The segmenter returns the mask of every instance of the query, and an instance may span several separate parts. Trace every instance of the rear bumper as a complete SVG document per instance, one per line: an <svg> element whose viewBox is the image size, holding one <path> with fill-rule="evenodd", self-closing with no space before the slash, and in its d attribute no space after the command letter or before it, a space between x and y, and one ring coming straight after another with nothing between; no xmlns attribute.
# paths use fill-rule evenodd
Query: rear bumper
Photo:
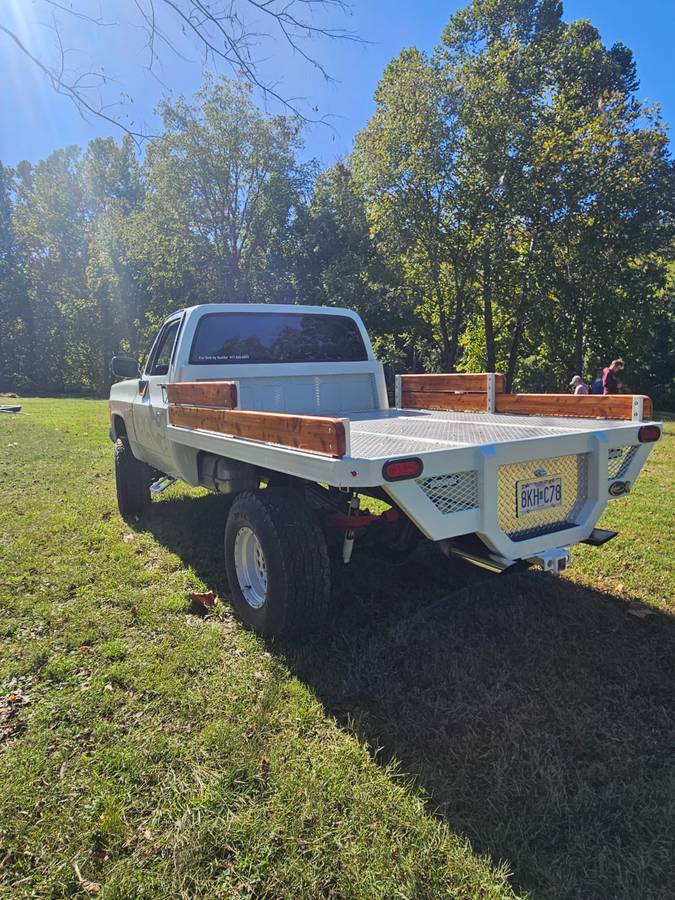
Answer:
<svg viewBox="0 0 675 900"><path fill-rule="evenodd" d="M491 553L505 560L527 560L589 539L610 497L609 486L619 478L630 484L634 482L653 445L638 443L637 434L638 426L631 423L622 428L531 440L495 444L476 448L465 448L424 456L424 474L416 480L387 484L383 488L430 540L440 541L471 533L477 534ZM516 513L516 481L544 475L563 477L563 502L560 508L527 514L519 518Z"/></svg>

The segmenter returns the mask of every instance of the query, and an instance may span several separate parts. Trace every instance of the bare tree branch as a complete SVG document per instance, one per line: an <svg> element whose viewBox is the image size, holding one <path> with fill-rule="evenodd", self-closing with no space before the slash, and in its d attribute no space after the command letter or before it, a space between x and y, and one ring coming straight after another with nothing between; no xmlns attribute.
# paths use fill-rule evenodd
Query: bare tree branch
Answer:
<svg viewBox="0 0 675 900"><path fill-rule="evenodd" d="M58 93L69 97L81 112L87 112L116 126L135 139L142 139L151 136L144 133L135 131L127 126L118 118L113 117L107 114L101 105L95 107L87 100L81 87L78 87L78 82L87 75L97 76L99 73L82 73L72 82L65 80L63 76L64 69L63 56L58 69L51 69L29 51L16 34L0 24L0 32L5 33L18 47L30 61L48 77L54 90Z"/></svg>
<svg viewBox="0 0 675 900"><path fill-rule="evenodd" d="M345 0L129 0L130 10L136 12L138 21L124 23L105 21L101 2L97 13L77 8L75 0L35 0L51 10L56 41L56 61L47 59L32 48L7 24L0 25L0 32L7 36L28 60L45 75L56 92L68 97L84 116L91 115L107 121L138 140L151 136L126 124L123 116L109 113L115 104L104 105L99 90L111 80L109 76L93 71L74 72L65 65L68 51L64 49L56 13L72 16L94 29L100 27L139 28L145 33L148 58L144 68L156 77L155 69L161 58L158 44L190 62L180 45L183 40L201 51L205 66L225 67L259 91L265 100L273 100L305 122L326 122L326 117L315 119L307 116L297 99L284 96L277 81L266 80L261 74L261 60L254 58L254 51L268 41L284 45L319 72L324 79L332 80L331 75L307 44L318 39L362 41L357 35L345 29L323 25L315 16L320 10L345 15L350 9ZM171 37L167 29L172 21L180 33Z"/></svg>
<svg viewBox="0 0 675 900"><path fill-rule="evenodd" d="M106 22L103 20L101 7L99 2L99 16L93 16L73 8L72 4L68 6L58 2L58 0L43 0L44 4L67 13L77 18L90 23L105 27L111 27L116 24L113 22Z"/></svg>

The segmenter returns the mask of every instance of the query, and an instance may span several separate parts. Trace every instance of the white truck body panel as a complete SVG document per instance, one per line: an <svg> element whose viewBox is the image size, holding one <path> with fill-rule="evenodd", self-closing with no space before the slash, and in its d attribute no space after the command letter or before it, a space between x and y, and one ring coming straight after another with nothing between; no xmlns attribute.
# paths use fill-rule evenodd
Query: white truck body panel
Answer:
<svg viewBox="0 0 675 900"><path fill-rule="evenodd" d="M219 304L185 310L166 321L180 322L177 342L167 374L120 382L111 388L110 413L123 419L134 455L165 473L198 485L197 456L200 450L315 482L348 489L381 487L430 540L438 541L476 532L493 554L508 560L527 559L550 550L570 546L589 537L608 502L612 481L634 482L653 445L638 441L638 431L643 422L497 414L389 409L382 366L376 359L361 319L350 310L314 307ZM367 351L367 360L358 362L190 365L189 353L200 316L218 312L281 312L347 316L356 321ZM348 436L348 454L341 458L169 424L165 386L169 381L232 380L237 383L240 409L342 416ZM564 503L558 509L529 512L518 521L515 484L553 472L565 472ZM387 460L413 456L423 460L423 473L416 479L387 482L381 469Z"/></svg>
<svg viewBox="0 0 675 900"><path fill-rule="evenodd" d="M375 358L369 337L361 320L353 311L340 308L282 305L236 304L212 304L208 308L198 307L187 310L180 349L171 381L231 380L238 381L241 409L321 415L342 410L374 410L388 407L386 388L382 364ZM259 312L290 313L296 314L300 312L347 317L356 323L366 348L368 360L360 362L320 362L284 364L234 364L190 365L189 352L201 314L218 312L255 314Z"/></svg>

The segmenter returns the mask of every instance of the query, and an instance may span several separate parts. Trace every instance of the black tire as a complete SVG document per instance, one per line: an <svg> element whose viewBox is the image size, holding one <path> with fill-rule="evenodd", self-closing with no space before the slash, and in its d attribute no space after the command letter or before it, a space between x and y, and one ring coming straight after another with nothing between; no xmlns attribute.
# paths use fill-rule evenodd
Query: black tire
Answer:
<svg viewBox="0 0 675 900"><path fill-rule="evenodd" d="M299 491L291 488L269 488L256 492L244 492L235 499L227 519L224 544L226 569L231 592L231 602L238 616L246 626L266 637L294 637L320 629L326 620L330 599L330 567L325 539L317 516ZM245 541L247 533L241 529L250 529L262 550L266 572L266 585L262 605L254 606L246 597L238 576L235 558L235 545L240 531Z"/></svg>
<svg viewBox="0 0 675 900"><path fill-rule="evenodd" d="M125 520L138 516L151 502L150 485L152 478L152 471L150 467L137 459L133 454L126 438L118 438L115 442L114 454L115 458L115 472L117 501L120 514Z"/></svg>
<svg viewBox="0 0 675 900"><path fill-rule="evenodd" d="M402 517L399 521L393 524L386 524L375 526L371 529L366 529L366 541L371 537L367 532L372 531L372 541L364 545L373 557L392 566L404 566L423 540L423 536L417 527L408 519Z"/></svg>

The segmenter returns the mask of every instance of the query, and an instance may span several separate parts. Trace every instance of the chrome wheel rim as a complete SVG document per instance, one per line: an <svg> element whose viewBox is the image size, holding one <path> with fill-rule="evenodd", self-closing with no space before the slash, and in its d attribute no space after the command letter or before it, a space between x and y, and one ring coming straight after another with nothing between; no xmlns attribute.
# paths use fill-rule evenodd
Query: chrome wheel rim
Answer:
<svg viewBox="0 0 675 900"><path fill-rule="evenodd" d="M267 570L265 557L260 542L251 528L245 526L240 529L235 537L234 552L235 569L240 589L246 601L252 608L257 609L263 606L266 600L267 588Z"/></svg>

